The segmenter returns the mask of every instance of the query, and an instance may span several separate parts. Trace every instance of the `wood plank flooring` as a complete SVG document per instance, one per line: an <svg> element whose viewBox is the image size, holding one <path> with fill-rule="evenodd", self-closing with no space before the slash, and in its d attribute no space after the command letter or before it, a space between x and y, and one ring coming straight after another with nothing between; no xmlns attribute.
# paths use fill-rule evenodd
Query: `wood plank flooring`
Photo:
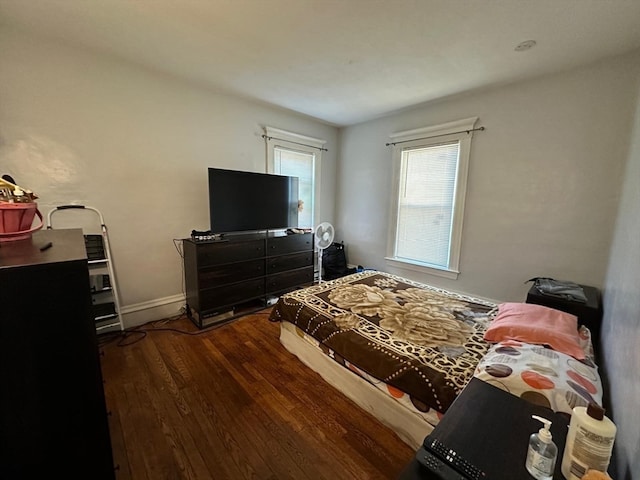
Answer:
<svg viewBox="0 0 640 480"><path fill-rule="evenodd" d="M101 358L111 435L118 480L239 479L394 479L415 453L391 431L332 387L282 347L279 341L279 325L268 321L268 310L264 310L203 333L185 318L148 325L122 339L101 343Z"/></svg>

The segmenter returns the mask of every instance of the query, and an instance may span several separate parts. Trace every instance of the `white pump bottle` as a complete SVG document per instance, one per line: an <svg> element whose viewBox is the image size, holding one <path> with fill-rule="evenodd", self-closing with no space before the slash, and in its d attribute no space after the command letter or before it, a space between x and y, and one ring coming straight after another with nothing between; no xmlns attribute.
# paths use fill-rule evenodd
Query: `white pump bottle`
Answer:
<svg viewBox="0 0 640 480"><path fill-rule="evenodd" d="M537 480L550 480L553 478L558 450L556 445L552 440L552 435L549 429L552 422L539 416L534 415L531 417L544 423L544 427L530 436L526 461L525 465L528 472Z"/></svg>

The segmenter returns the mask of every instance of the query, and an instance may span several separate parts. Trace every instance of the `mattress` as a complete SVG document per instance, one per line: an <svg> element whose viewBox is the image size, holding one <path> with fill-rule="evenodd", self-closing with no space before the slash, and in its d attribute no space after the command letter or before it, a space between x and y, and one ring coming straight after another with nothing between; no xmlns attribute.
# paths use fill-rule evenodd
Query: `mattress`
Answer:
<svg viewBox="0 0 640 480"><path fill-rule="evenodd" d="M281 343L328 382L394 430L410 446L417 448L438 422L472 377L478 377L528 401L570 414L573 407L591 401L601 403L602 389L587 329L581 328L587 359L580 361L540 345L531 345L521 342L488 343L482 337L499 308L495 303L427 285L384 272L365 271L292 292L280 297L268 318L281 323Z"/></svg>
<svg viewBox="0 0 640 480"><path fill-rule="evenodd" d="M280 341L287 350L320 375L322 379L341 392L364 410L374 416L382 423L393 430L404 442L414 449L419 448L425 436L431 432L443 415L432 409L422 412L414 407L407 394L391 387L377 379L367 375L356 367L348 364L347 368L326 355L318 346L317 341L289 322L282 322L280 326Z"/></svg>

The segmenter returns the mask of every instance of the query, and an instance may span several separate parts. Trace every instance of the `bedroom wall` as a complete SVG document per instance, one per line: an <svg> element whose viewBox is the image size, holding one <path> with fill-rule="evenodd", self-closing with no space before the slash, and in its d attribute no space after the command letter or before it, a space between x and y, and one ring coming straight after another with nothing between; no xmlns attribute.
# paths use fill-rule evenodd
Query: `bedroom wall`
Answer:
<svg viewBox="0 0 640 480"><path fill-rule="evenodd" d="M445 288L499 301L524 301L529 285L524 282L534 276L548 276L603 287L623 176L629 148L629 138L635 106L635 86L640 69L640 51L631 54L558 74L470 93L420 106L372 121L342 129L340 133L340 159L338 171L337 232L346 243L349 263L385 270ZM390 148L385 146L391 133L439 124L476 115L486 131L474 134L470 161L459 278L453 280L390 267L385 263L392 171Z"/></svg>
<svg viewBox="0 0 640 480"><path fill-rule="evenodd" d="M637 406L640 395L640 304L640 187L638 181L640 177L640 75L637 81L636 111L632 137L612 245L604 290L604 314L602 347L604 371L608 374L611 408L611 413L618 429L614 450L617 468L616 480L640 479L640 413Z"/></svg>
<svg viewBox="0 0 640 480"><path fill-rule="evenodd" d="M30 188L39 195L39 209L46 215L55 204L80 203L96 207L103 213L108 229L126 323L132 324L176 314L183 304L182 263L172 240L188 237L193 229L209 229L206 168L210 166L264 172L266 155L261 126L268 125L327 140L328 152L323 152L322 191L320 206L323 218L333 222L334 208L337 129L312 119L283 110L207 90L198 86L106 56L30 36L3 27L0 31L0 49L3 53L0 83L0 173L10 173L20 185Z"/></svg>

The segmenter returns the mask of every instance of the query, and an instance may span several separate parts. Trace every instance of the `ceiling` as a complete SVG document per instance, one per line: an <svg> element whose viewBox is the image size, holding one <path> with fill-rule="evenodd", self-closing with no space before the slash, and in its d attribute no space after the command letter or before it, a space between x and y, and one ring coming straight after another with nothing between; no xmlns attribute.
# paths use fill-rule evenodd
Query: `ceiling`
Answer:
<svg viewBox="0 0 640 480"><path fill-rule="evenodd" d="M0 0L0 23L44 36L75 44L174 75L213 90L257 100L299 112L337 126L355 124L428 101L487 86L498 85L569 68L640 48L640 0L210 0ZM534 39L538 46L520 53L513 49L521 42Z"/></svg>

